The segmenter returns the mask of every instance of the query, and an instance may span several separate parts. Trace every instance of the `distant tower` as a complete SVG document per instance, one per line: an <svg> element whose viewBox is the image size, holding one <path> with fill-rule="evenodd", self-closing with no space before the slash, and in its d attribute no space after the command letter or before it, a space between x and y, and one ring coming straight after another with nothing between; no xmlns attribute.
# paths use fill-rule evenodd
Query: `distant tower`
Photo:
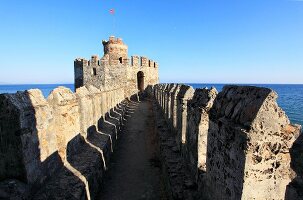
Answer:
<svg viewBox="0 0 303 200"><path fill-rule="evenodd" d="M96 55L91 56L90 61L83 58L76 58L74 62L75 78L75 88L91 85L103 91L119 90L119 93L122 87L125 97L129 97L141 91L144 91L147 86L159 83L158 68L158 63L144 56L135 56L128 57L128 46L124 44L121 38L117 38L111 35L108 40L103 40L102 42L104 50L104 55L100 58Z"/></svg>
<svg viewBox="0 0 303 200"><path fill-rule="evenodd" d="M129 59L128 58L128 49L127 45L124 44L121 38L115 38L114 36L110 36L109 40L107 41L103 40L102 43L104 47L104 56L109 55L109 58L110 64L116 64L116 62L123 64L128 64L124 62Z"/></svg>

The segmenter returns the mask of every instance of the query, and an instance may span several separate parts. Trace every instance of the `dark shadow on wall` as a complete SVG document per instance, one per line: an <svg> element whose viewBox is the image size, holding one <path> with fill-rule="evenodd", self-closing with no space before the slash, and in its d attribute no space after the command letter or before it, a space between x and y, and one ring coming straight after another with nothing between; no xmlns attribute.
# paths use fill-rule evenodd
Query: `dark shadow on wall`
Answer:
<svg viewBox="0 0 303 200"><path fill-rule="evenodd" d="M173 85L174 84L168 84L168 85L165 91L164 90L165 102L165 108L164 112L165 116L165 118L168 122L169 114L169 108L170 98L169 93Z"/></svg>
<svg viewBox="0 0 303 200"><path fill-rule="evenodd" d="M199 170L199 186L202 192L202 196L201 199L241 199L242 195L245 163L246 159L245 151L249 142L247 136L243 130L249 131L251 125L264 101L271 91L269 89L265 95L263 91L262 98L258 93L258 89L254 87L225 86L215 99L214 104L209 113L209 127L207 137L206 174L204 170Z"/></svg>
<svg viewBox="0 0 303 200"><path fill-rule="evenodd" d="M189 172L190 172L191 178L194 183L197 184L197 180L198 172L199 168L197 168L198 164L198 144L199 140L198 138L200 127L201 116L202 112L201 108L197 105L195 105L199 96L198 89L196 89L192 99L191 98L188 102L187 109L187 119L186 125L187 123L186 132L186 139L184 143L182 143L182 156L184 160L184 164ZM202 172L205 173L205 171Z"/></svg>
<svg viewBox="0 0 303 200"><path fill-rule="evenodd" d="M181 88L177 96L177 100L176 113L176 131L177 129L176 136L176 140L178 149L182 150L182 127L183 129L182 124L183 107L183 106L182 102L180 98L184 98L183 97L181 93L181 91L182 93Z"/></svg>
<svg viewBox="0 0 303 200"><path fill-rule="evenodd" d="M137 104L133 102L124 101L119 104L103 117L98 120L98 128L93 125L87 129L87 137L83 136L79 133L68 142L66 149L66 161L62 160L57 151L48 156L45 160L41 161L41 145L39 142L36 119L35 107L32 103L28 92L22 92L15 94L0 94L0 152L1 156L0 165L0 199L11 197L26 199L88 199L87 194L94 198L100 188L102 178L106 169L106 165L109 161L110 154L113 150L113 144L115 143L117 134L120 132L121 128L120 124L127 119L123 116L128 113L131 116L131 109L134 109ZM50 133L56 136L65 133ZM89 194L86 189L87 185L89 188ZM21 124L20 119L23 120Z"/></svg>
<svg viewBox="0 0 303 200"><path fill-rule="evenodd" d="M175 89L178 86L175 84L170 84L166 92L167 99L166 102L167 106L166 104L166 115L167 121L170 126L171 129L173 129L172 116L172 105L175 105L172 103L174 100L174 95L173 97Z"/></svg>
<svg viewBox="0 0 303 200"><path fill-rule="evenodd" d="M105 171L106 171L110 161L110 156L116 144L118 136L121 130L121 124L123 120L123 116L128 112L127 110L129 102L124 101L118 104L103 116L98 120L98 128L94 125L90 126L87 130L87 134L86 138L79 134L75 137L68 143L67 150L67 159L71 166L73 168L81 174L85 179L89 188L89 192L91 199L94 199L99 192L101 186ZM81 190L85 191L85 185L83 185ZM134 107L130 106L129 109Z"/></svg>
<svg viewBox="0 0 303 200"><path fill-rule="evenodd" d="M244 179L247 176L245 188L251 191L260 188L260 182L256 181L254 185L250 184L250 180L253 181L255 172L253 166L256 162L260 162L258 157L247 158L252 154L258 151L259 145L262 141L262 135L269 136L273 126L270 122L276 121L269 120L281 115L275 110L278 115L273 117L270 108L277 109L275 102L275 95L270 89L246 86L225 86L223 90L216 98L213 106L209 112L209 119L206 123L208 127L206 133L207 137L206 166L206 170L202 170L198 168L194 169L193 174L198 171L199 194L202 195L197 199L241 199L255 194L248 192L243 195ZM284 199L303 199L302 175L303 169L303 139L301 134L294 144L290 151L292 169L296 172L297 176L288 186ZM199 141L198 137L200 126L199 122L201 115L194 115L190 109L187 109L187 127L186 140L184 144L190 150L184 153L189 157L186 163L191 165L191 155L195 163L191 166L197 166L199 154L197 156L197 148ZM164 98L166 85L157 85L154 93L157 99L162 112L166 111L165 107L167 99ZM178 109L178 129L183 126L182 121L182 102L179 100ZM263 175L272 173L268 170L263 169L255 174L261 173ZM202 105L191 105L194 111L201 109ZM269 130L266 135L262 131ZM195 101L200 102L200 98ZM192 101L188 101L189 106ZM288 136L293 137L293 133ZM244 168L247 163L247 169ZM298 131L290 131L294 133ZM278 136L275 132L274 136ZM253 137L257 135L261 137ZM265 191L265 195L269 196ZM197 98L194 95L193 99ZM194 121L194 124L189 123ZM181 148L186 150L186 147Z"/></svg>
<svg viewBox="0 0 303 200"><path fill-rule="evenodd" d="M285 200L299 200L303 199L303 133L301 133L297 139L293 144L293 145L290 150L291 162L291 167L294 173L293 176L294 176L292 182L289 183L286 188L285 196Z"/></svg>
<svg viewBox="0 0 303 200"><path fill-rule="evenodd" d="M170 123L173 130L174 131L176 132L176 130L174 126L174 118L176 114L174 111L176 106L177 106L177 95L179 87L179 85L176 85L176 86L172 92L170 97L171 99L171 103L169 113L170 111Z"/></svg>
<svg viewBox="0 0 303 200"><path fill-rule="evenodd" d="M46 182L52 182L53 176L57 176L61 173L67 174L71 172L65 167L57 151L48 156L45 160L41 161L41 153L40 151L41 145L38 138L36 126L35 110L27 91L14 94L0 94L0 151L1 157L0 164L1 176L0 191L1 189L0 199L13 198L20 199L27 199L32 197L39 190L38 195L34 196L34 199L45 199L45 194L43 191L50 193L54 192L55 187L50 187L56 184L49 185L49 187L43 184ZM69 180L77 186L82 184L81 180L77 177L71 174L70 173ZM64 196L73 196L72 194L68 194L69 191L57 190L56 188L57 196L61 192L65 194ZM12 103L12 101L20 103L17 106ZM24 127L19 127L21 123Z"/></svg>
<svg viewBox="0 0 303 200"><path fill-rule="evenodd" d="M138 91L137 93L130 96L130 100L136 102L144 101L145 100L147 96L147 92L145 90L143 91Z"/></svg>
<svg viewBox="0 0 303 200"><path fill-rule="evenodd" d="M176 141L178 146L178 147L181 151L183 155L183 152L182 147L184 147L185 140L186 134L186 126L187 118L186 120L187 112L187 99L185 99L185 96L187 92L190 88L190 86L185 85L181 85L180 89L177 95L177 110L176 114L177 120L176 119L177 125L176 123L177 129Z"/></svg>
<svg viewBox="0 0 303 200"><path fill-rule="evenodd" d="M120 115L115 112L114 109L115 108L111 108L109 112L104 116L106 116L106 120L115 126L115 131L116 129L117 135L121 130L121 122L122 122L120 118Z"/></svg>
<svg viewBox="0 0 303 200"><path fill-rule="evenodd" d="M167 85L166 83L162 89L161 98L161 106L164 114L165 116L164 110L165 112L165 108L166 102L165 101L166 99L165 96L166 98L165 93L167 86L168 88L168 83Z"/></svg>
<svg viewBox="0 0 303 200"><path fill-rule="evenodd" d="M25 172L25 168L22 162L22 156L21 135L28 133L31 130L17 128L20 123L19 118L19 111L14 107L10 106L11 103L9 99L6 98L6 95L0 93L0 153L1 157L0 162L0 182L8 178L15 178L21 181L25 181L26 183L27 178ZM33 118L33 123L36 124L35 118ZM36 151L38 150L38 146L36 146ZM7 94L8 97L13 95Z"/></svg>
<svg viewBox="0 0 303 200"><path fill-rule="evenodd" d="M88 183L90 194L93 200L98 191L100 186L104 171L104 167L103 169L104 164L102 158L102 157L98 151L87 143L83 137L79 134L70 141L68 142L67 149L67 161L69 162L71 166L81 173L85 178Z"/></svg>
<svg viewBox="0 0 303 200"><path fill-rule="evenodd" d="M116 134L116 130L114 125L110 123L107 123L109 122L105 119L106 118L102 116L98 121L98 131L103 134L108 136L110 140L111 146L111 151L113 151L113 147L114 149L116 143L115 143L117 135Z"/></svg>
<svg viewBox="0 0 303 200"><path fill-rule="evenodd" d="M111 141L112 143L111 139L110 134L111 136L113 130L110 130L103 133L103 132L97 130L97 127L93 125L88 129L87 140L88 142L101 150L102 152L100 155L103 163L103 167L105 171L107 168L107 166L110 160L111 148L112 150Z"/></svg>
<svg viewBox="0 0 303 200"><path fill-rule="evenodd" d="M110 156L117 142L118 136L121 132L121 126L123 119L123 115L127 112L126 109L128 102L125 101L118 104L103 116L98 120L98 128L94 125L90 126L87 130L87 137L85 138L79 135L72 140L68 144L68 161L71 165L74 168L82 174L87 182L88 183L91 199L94 199L99 192L105 172L109 165L110 160ZM114 109L117 107L119 109Z"/></svg>

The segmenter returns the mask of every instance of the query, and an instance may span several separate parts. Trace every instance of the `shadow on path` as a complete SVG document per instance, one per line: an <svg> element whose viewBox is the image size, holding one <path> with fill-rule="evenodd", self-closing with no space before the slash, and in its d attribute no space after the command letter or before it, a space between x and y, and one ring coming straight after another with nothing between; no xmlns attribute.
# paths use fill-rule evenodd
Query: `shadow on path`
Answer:
<svg viewBox="0 0 303 200"><path fill-rule="evenodd" d="M106 174L98 199L106 200L108 199L112 200L129 199L166 199L164 189L164 185L161 179L161 173L159 157L159 148L157 138L154 129L154 120L151 102L147 101L141 101L135 108L132 114L128 119L121 135L117 143L116 149L111 160L109 170Z"/></svg>

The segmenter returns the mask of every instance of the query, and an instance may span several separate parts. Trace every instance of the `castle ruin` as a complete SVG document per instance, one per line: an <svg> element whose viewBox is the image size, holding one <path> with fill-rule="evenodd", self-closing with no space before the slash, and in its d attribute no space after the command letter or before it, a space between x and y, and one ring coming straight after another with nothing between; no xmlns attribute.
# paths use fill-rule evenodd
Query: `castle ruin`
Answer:
<svg viewBox="0 0 303 200"><path fill-rule="evenodd" d="M147 181L153 174L148 177L137 165L128 163L128 159L144 159L143 163L160 174L167 199L226 199L230 200L239 199L249 200L280 199L292 200L303 199L303 139L300 126L291 124L286 114L277 104L277 95L272 89L248 86L225 86L220 93L214 88L196 88L182 84L159 84L158 69L157 63L144 57L134 56L128 59L128 47L118 38L111 36L108 41L103 41L104 54L101 59L95 55L89 60L78 58L74 61L75 79L75 92L65 87L55 88L46 99L40 90L36 89L9 94L0 94L0 199L79 199L83 200L100 199L100 192L107 184L105 176L108 172L118 145L136 140L140 144L128 145L133 148L122 169L130 172ZM143 158L147 139L159 150L154 153L158 160ZM141 196L131 199L156 199L154 191L147 187L150 196ZM114 195L111 187L108 199L114 199L115 195L121 195L119 186ZM131 97L143 93L147 97L141 101ZM135 117L141 124L129 123ZM118 177L118 184L127 180ZM139 190L141 185L135 185L135 192ZM138 126L137 130L129 126ZM138 136L144 140L137 140Z"/></svg>
<svg viewBox="0 0 303 200"><path fill-rule="evenodd" d="M93 55L89 61L85 59L79 58L74 61L75 77L75 87L77 88L88 85L92 85L98 88L102 91L107 91L119 88L124 88L124 94L125 98L137 93L139 91L143 92L148 85L154 85L159 83L158 68L158 63L143 56L141 57L135 55L128 59L128 49L127 45L123 43L122 39L111 36L108 41L102 41L104 48L104 55L100 60L97 55Z"/></svg>

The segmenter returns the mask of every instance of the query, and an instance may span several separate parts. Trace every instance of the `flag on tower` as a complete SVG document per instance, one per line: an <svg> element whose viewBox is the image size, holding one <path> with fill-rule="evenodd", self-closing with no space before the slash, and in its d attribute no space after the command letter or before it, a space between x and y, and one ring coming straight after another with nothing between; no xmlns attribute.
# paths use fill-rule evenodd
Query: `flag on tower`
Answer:
<svg viewBox="0 0 303 200"><path fill-rule="evenodd" d="M115 10L114 9L110 9L109 13L110 11L110 14L115 14Z"/></svg>

